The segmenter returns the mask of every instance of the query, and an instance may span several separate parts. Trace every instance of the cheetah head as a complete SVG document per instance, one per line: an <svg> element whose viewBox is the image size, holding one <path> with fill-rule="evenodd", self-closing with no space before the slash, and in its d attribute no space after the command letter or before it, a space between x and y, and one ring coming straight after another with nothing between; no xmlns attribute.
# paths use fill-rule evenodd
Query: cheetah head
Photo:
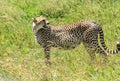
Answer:
<svg viewBox="0 0 120 81"><path fill-rule="evenodd" d="M36 33L37 33L38 30L47 28L49 26L47 26L49 23L47 19L45 17L41 16L40 17L34 18L32 18L33 22L32 27L33 32Z"/></svg>

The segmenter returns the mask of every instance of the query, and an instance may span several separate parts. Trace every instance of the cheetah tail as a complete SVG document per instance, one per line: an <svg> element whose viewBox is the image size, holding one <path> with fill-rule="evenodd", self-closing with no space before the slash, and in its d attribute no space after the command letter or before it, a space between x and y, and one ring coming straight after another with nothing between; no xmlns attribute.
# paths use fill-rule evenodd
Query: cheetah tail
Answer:
<svg viewBox="0 0 120 81"><path fill-rule="evenodd" d="M117 48L119 52L120 50L120 42L117 42Z"/></svg>
<svg viewBox="0 0 120 81"><path fill-rule="evenodd" d="M120 50L120 42L117 42L116 47L116 49L114 50L110 50L106 45L104 41L104 34L102 28L100 27L99 29L100 41L101 44L104 49L107 53L114 54L118 53Z"/></svg>

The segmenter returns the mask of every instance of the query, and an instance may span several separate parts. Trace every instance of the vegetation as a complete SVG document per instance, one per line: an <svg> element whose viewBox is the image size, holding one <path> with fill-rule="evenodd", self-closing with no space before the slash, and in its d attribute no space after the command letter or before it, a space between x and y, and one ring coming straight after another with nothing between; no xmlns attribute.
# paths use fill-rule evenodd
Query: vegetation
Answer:
<svg viewBox="0 0 120 81"><path fill-rule="evenodd" d="M101 24L105 34L105 41L108 47L112 49L116 49L115 48L116 41L120 41L120 7L119 0L0 0L0 81L120 81L120 53L115 55L109 55L109 63L104 64L100 64L100 59L101 61L100 55L97 55L96 60L96 61L93 65L91 61L88 54L85 50L83 45L82 44L78 47L73 50L61 50L54 48L51 51L51 57L52 65L50 66L46 66L44 62L44 54L42 48L36 43L34 39L34 35L31 29L31 25L32 23L31 19L32 17L36 17L42 15L46 17L47 17L51 24L56 25L58 25L72 23L82 20L91 19L89 20L94 20Z"/></svg>

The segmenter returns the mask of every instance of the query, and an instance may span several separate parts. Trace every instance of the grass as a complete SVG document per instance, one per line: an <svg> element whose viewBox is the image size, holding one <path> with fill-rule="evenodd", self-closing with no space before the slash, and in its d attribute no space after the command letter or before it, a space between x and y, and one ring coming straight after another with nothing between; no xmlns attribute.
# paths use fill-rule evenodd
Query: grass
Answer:
<svg viewBox="0 0 120 81"><path fill-rule="evenodd" d="M120 81L120 53L115 55L109 55L109 60L110 62L104 65L99 64L100 59L98 54L96 58L96 63L94 64L91 63L89 56L85 50L84 46L81 44L80 46L73 50L61 50L54 48L51 51L51 57L52 65L50 66L46 66L44 62L44 54L42 48L36 43L34 39L34 35L31 29L31 25L32 23L31 19L32 17L36 17L42 15L46 17L47 17L51 24L56 25L58 25L72 23L82 20L91 19L89 20L94 20L101 24L105 34L105 41L108 47L114 50L116 42L120 40L120 7L119 0L70 0L30 0L0 0L0 55L0 81Z"/></svg>

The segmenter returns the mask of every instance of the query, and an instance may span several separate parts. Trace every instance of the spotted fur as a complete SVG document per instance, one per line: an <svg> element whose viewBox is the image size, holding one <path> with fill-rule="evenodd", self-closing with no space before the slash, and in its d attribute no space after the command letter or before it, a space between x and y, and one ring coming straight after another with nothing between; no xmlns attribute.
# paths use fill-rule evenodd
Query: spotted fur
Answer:
<svg viewBox="0 0 120 81"><path fill-rule="evenodd" d="M104 57L105 60L107 60L107 54L106 52L113 54L115 54L119 52L120 50L120 43L117 43L117 48L114 50L109 50L105 44L104 39L104 34L102 29L101 26L94 21L88 20L83 21L72 24L65 25L61 26L56 26L50 25L48 21L45 17L42 16L35 18L33 18L33 24L32 28L35 35L36 40L44 49L45 56L47 64L48 63L50 63L50 48L52 47L56 47L66 49L72 49L78 46L82 41L87 51L90 55L92 60L94 59L95 55L96 52L100 54ZM100 38L100 42L102 46L102 49L98 43L98 41Z"/></svg>

